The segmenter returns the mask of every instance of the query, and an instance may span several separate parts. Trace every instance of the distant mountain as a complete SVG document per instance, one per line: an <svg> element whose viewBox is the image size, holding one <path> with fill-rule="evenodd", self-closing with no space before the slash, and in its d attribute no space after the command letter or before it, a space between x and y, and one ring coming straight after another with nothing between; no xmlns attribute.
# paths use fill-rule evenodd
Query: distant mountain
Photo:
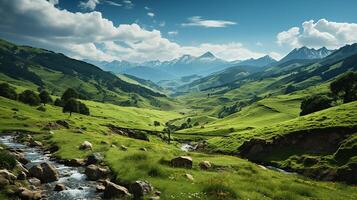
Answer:
<svg viewBox="0 0 357 200"><path fill-rule="evenodd" d="M262 67L266 66L271 65L277 62L278 61L274 59L268 55L255 59L252 58L250 59L238 62L234 61L236 64L237 65L244 65L251 66Z"/></svg>
<svg viewBox="0 0 357 200"><path fill-rule="evenodd" d="M161 80L168 80L177 79L178 77L168 72L157 67L140 66L136 66L136 67L127 68L127 69L120 72L125 74L132 75L138 77L142 79L150 80L156 82L160 81Z"/></svg>
<svg viewBox="0 0 357 200"><path fill-rule="evenodd" d="M294 49L287 55L278 62L281 63L291 60L295 60L312 59L320 59L325 57L329 55L335 51L333 50L328 50L327 48L323 47L319 49L309 48L308 48L304 46L304 47Z"/></svg>

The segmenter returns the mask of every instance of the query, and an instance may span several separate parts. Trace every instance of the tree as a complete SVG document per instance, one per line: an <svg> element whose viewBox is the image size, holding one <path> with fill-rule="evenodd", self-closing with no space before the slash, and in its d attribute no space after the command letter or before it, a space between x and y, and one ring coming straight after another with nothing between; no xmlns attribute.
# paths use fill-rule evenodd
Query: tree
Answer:
<svg viewBox="0 0 357 200"><path fill-rule="evenodd" d="M47 103L52 103L53 101L50 95L47 91L43 90L39 95L41 102L42 103L45 105Z"/></svg>
<svg viewBox="0 0 357 200"><path fill-rule="evenodd" d="M300 116L306 115L314 112L322 110L328 108L332 106L333 99L325 95L316 95L308 97L302 101L301 105L301 109Z"/></svg>
<svg viewBox="0 0 357 200"><path fill-rule="evenodd" d="M80 96L79 95L76 90L72 89L73 88L68 88L63 94L61 98L61 99L64 103L71 99L71 98L76 99Z"/></svg>
<svg viewBox="0 0 357 200"><path fill-rule="evenodd" d="M67 101L66 101L65 105L63 107L63 113L69 112L71 117L72 113L72 112L76 112L79 113L79 103L76 99L72 98L71 98Z"/></svg>
<svg viewBox="0 0 357 200"><path fill-rule="evenodd" d="M11 88L9 84L5 83L1 83L0 86L0 96L2 96L9 99L15 100L17 99L17 95L16 91L12 88Z"/></svg>
<svg viewBox="0 0 357 200"><path fill-rule="evenodd" d="M188 118L187 121L188 124L190 124L192 120L190 119L192 118Z"/></svg>
<svg viewBox="0 0 357 200"><path fill-rule="evenodd" d="M55 106L62 107L64 106L62 100L58 98L57 98L54 103Z"/></svg>
<svg viewBox="0 0 357 200"><path fill-rule="evenodd" d="M34 92L30 90L26 90L19 95L19 100L24 103L27 104L32 105L30 106L35 106L39 105L41 100L40 99L38 95Z"/></svg>
<svg viewBox="0 0 357 200"><path fill-rule="evenodd" d="M333 81L330 85L330 89L333 95L338 98L342 98L344 103L346 103L357 100L357 72L350 72L340 77L337 80Z"/></svg>
<svg viewBox="0 0 357 200"><path fill-rule="evenodd" d="M89 109L84 103L80 102L78 102L79 110L78 110L80 114L87 115L89 115L90 114Z"/></svg>

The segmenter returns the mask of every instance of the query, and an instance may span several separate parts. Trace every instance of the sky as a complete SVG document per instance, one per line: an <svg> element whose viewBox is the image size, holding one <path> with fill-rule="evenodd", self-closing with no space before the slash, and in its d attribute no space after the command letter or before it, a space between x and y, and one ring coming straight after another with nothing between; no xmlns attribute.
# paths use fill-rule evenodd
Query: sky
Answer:
<svg viewBox="0 0 357 200"><path fill-rule="evenodd" d="M153 60L170 60L186 54L197 56L209 51L218 57L229 61L260 57L268 54L275 59L280 59L293 49L305 46L312 48L320 48L324 46L330 49L335 49L345 45L357 42L357 0L301 0L297 1L275 0L150 0L0 0L0 38L20 44L35 46L63 53L74 58L101 61L124 60L135 62L141 62Z"/></svg>

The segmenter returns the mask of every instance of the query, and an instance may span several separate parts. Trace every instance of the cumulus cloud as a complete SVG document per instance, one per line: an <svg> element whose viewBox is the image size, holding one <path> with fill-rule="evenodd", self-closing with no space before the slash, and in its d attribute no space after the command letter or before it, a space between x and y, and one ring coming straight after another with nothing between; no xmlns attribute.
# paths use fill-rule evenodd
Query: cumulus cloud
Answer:
<svg viewBox="0 0 357 200"><path fill-rule="evenodd" d="M93 10L95 9L97 4L99 4L99 0L89 0L86 2L82 1L79 3L79 7L86 10Z"/></svg>
<svg viewBox="0 0 357 200"><path fill-rule="evenodd" d="M48 2L54 5L57 5L59 2L59 0L48 0Z"/></svg>
<svg viewBox="0 0 357 200"><path fill-rule="evenodd" d="M294 48L304 46L319 48L324 46L328 48L338 48L347 44L356 43L357 41L357 23L346 23L332 22L325 19L321 19L316 22L314 20L306 21L302 23L302 30L298 27L293 27L286 31L280 32L277 36L277 43L280 45L286 45Z"/></svg>
<svg viewBox="0 0 357 200"><path fill-rule="evenodd" d="M148 12L147 15L151 17L154 17L156 15L152 12Z"/></svg>
<svg viewBox="0 0 357 200"><path fill-rule="evenodd" d="M127 9L131 9L135 6L134 5L131 0L124 0L123 3L125 8Z"/></svg>
<svg viewBox="0 0 357 200"><path fill-rule="evenodd" d="M13 41L36 46L64 53L74 58L111 61L112 60L125 60L138 62L152 60L169 60L185 54L199 55L207 51L211 51L216 55L221 58L229 60L253 58L262 56L262 53L252 51L246 48L240 43L214 44L206 43L195 46L182 46L163 37L159 30L145 30L137 24L121 24L115 27L113 22L103 17L101 13L96 11L84 13L77 12L75 13L55 7L54 4L44 0L2 0L0 3L0 37Z"/></svg>
<svg viewBox="0 0 357 200"><path fill-rule="evenodd" d="M189 18L188 17L188 21L189 22L180 24L185 27L186 26L197 26L209 28L219 28L226 27L230 25L234 25L237 23L232 21L218 20L206 20L201 18L203 17L199 16L194 16Z"/></svg>

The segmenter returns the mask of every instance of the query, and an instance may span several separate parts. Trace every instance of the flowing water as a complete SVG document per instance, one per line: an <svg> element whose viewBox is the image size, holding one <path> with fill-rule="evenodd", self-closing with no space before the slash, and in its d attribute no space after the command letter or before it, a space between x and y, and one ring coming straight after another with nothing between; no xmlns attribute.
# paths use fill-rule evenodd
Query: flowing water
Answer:
<svg viewBox="0 0 357 200"><path fill-rule="evenodd" d="M32 148L22 144L18 143L14 140L14 136L9 135L5 136L0 136L0 143L1 143L13 149L18 149L22 151L25 156L31 162L24 166L28 169L35 165L45 162L49 163L56 167L60 175L60 177L58 181L42 185L43 189L49 200L67 200L92 199L96 199L99 195L95 190L95 182L86 180L86 176L84 173L84 168L80 167L69 167L58 163L51 159L48 154L46 154L38 148ZM60 183L65 185L67 189L63 191L57 192L53 191L54 186L58 183Z"/></svg>

